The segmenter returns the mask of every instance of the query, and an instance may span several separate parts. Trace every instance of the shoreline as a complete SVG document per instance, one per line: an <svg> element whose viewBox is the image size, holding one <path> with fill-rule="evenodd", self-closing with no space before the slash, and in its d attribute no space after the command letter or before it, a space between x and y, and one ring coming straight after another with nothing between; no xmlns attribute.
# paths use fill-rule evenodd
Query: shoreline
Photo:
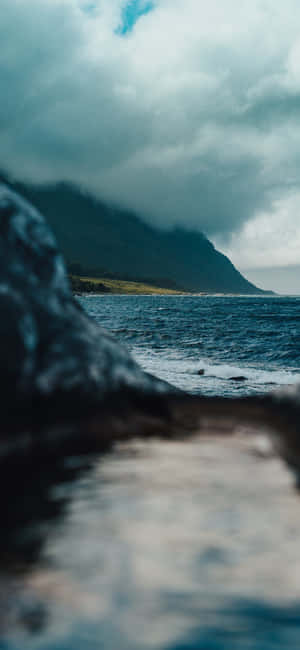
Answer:
<svg viewBox="0 0 300 650"><path fill-rule="evenodd" d="M172 296L227 297L257 297L261 298L272 297L284 297L272 292L266 292L262 294L250 293L245 294L239 293L227 293L208 291L193 291L185 290L180 288L164 287L142 281L124 280L102 277L78 276L70 275L69 278L73 294L86 296L91 295L99 296L108 295L113 295L117 296L126 295L147 296L151 295L164 296Z"/></svg>
<svg viewBox="0 0 300 650"><path fill-rule="evenodd" d="M101 297L110 296L117 297L132 296L145 297L149 296L164 297L191 297L214 298L257 298L261 299L266 298L280 299L285 298L300 298L300 296L275 294L277 295L268 294L262 297L260 294L233 294L227 293L227 294L203 292L169 292L166 290L158 291L152 292L112 292L90 291L73 291L73 295L81 297Z"/></svg>
<svg viewBox="0 0 300 650"><path fill-rule="evenodd" d="M95 278L87 276L78 276L70 275L69 278L73 293L81 295L167 295L191 295L191 292L184 291L183 289L157 286L150 283L140 281L122 280L103 277L99 278Z"/></svg>

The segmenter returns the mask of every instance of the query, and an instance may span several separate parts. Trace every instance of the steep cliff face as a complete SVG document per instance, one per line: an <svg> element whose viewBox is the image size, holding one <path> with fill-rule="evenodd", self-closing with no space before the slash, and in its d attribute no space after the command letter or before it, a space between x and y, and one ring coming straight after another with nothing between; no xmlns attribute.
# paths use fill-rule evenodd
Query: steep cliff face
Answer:
<svg viewBox="0 0 300 650"><path fill-rule="evenodd" d="M112 207L91 198L68 186L60 186L55 188L41 189L17 186L24 195L41 210L54 230L59 244L68 261L77 262L85 269L96 269L122 275L130 279L165 280L173 282L178 286L187 290L228 293L261 293L259 289L249 282L240 274L227 257L218 252L207 238L200 233L177 229L167 232L152 228L135 215L126 211Z"/></svg>

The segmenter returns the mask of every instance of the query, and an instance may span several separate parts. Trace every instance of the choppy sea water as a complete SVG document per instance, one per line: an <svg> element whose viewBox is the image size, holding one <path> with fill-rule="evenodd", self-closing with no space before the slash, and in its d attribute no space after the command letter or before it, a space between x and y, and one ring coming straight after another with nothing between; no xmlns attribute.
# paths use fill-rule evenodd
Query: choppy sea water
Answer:
<svg viewBox="0 0 300 650"><path fill-rule="evenodd" d="M136 359L144 369L189 392L197 394L231 396L263 393L279 386L292 384L300 381L300 297L171 296L87 296L79 299L89 314L127 345ZM199 371L204 371L204 375L199 375Z"/></svg>

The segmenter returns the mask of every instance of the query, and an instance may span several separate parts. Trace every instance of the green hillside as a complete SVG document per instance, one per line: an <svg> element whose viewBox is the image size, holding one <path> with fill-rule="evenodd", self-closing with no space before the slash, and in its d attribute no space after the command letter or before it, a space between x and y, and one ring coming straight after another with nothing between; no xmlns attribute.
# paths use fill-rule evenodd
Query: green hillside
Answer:
<svg viewBox="0 0 300 650"><path fill-rule="evenodd" d="M216 250L206 237L200 233L177 228L170 232L166 232L150 227L134 214L108 205L90 197L69 186L60 185L54 188L34 188L17 185L17 188L40 209L52 226L64 254L69 262L78 263L85 271L96 270L97 275L101 274L116 276L129 280L146 280L154 284L195 291L230 293L260 293L259 289L249 282L237 271L228 258Z"/></svg>
<svg viewBox="0 0 300 650"><path fill-rule="evenodd" d="M160 287L145 283L146 282L138 282L128 281L103 277L96 278L90 277L80 277L71 275L70 278L71 286L74 293L102 293L134 295L177 295L183 293L180 291L164 287Z"/></svg>

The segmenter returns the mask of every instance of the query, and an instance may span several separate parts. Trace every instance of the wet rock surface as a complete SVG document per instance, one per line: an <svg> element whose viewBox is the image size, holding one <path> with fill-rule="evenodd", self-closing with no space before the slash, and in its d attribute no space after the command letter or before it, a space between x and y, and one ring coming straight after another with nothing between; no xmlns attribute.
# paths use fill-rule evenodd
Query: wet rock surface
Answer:
<svg viewBox="0 0 300 650"><path fill-rule="evenodd" d="M133 402L138 399L178 392L166 384L143 372L125 349L106 331L86 316L71 293L62 256L58 252L55 241L42 216L30 205L5 185L0 183L0 382L3 418L28 413L31 419L39 414L44 422L57 418L60 412L64 415L84 412L119 395L119 404Z"/></svg>
<svg viewBox="0 0 300 650"><path fill-rule="evenodd" d="M245 376L241 375L239 376L233 376L229 378L229 381L239 382L243 382L246 381L247 378Z"/></svg>

